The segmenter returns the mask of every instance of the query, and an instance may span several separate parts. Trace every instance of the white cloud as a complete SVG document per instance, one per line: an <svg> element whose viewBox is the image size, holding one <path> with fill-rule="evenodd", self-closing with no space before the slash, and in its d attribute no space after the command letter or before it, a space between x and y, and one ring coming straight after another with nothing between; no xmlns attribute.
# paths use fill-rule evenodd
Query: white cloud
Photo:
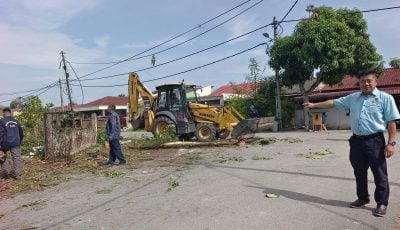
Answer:
<svg viewBox="0 0 400 230"><path fill-rule="evenodd" d="M14 25L25 26L32 28L43 30L44 29L54 29L66 22L79 13L83 11L94 9L102 1L90 0L80 0L79 3L75 0L43 0L39 1L31 0L16 0L14 1L8 1L2 6L5 12L2 12L1 21L9 23Z"/></svg>
<svg viewBox="0 0 400 230"><path fill-rule="evenodd" d="M80 0L79 3L74 0L43 0L39 1L31 0L17 0L4 2L0 10L0 63L26 66L34 68L58 68L59 54L61 50L65 51L70 57L80 57L80 59L88 61L93 61L104 56L104 52L100 50L108 44L109 36L104 36L100 37L94 41L99 46L96 48L83 48L80 40L63 33L57 31L56 29L63 25L79 13L93 9L101 3L101 1L91 0Z"/></svg>
<svg viewBox="0 0 400 230"><path fill-rule="evenodd" d="M106 48L109 42L110 38L110 36L108 35L104 35L95 39L95 43L98 47L102 48Z"/></svg>
<svg viewBox="0 0 400 230"><path fill-rule="evenodd" d="M230 34L228 38L229 39L239 36L252 30L256 28L256 25L258 25L256 16L248 16L244 17L244 16L238 18L231 23L228 23L227 27ZM249 36L245 36L243 37L238 39L233 41L233 42L237 42L246 40L250 37Z"/></svg>
<svg viewBox="0 0 400 230"><path fill-rule="evenodd" d="M85 60L94 60L105 55L102 51L95 49L87 49L79 46L79 39L74 39L67 35L58 32L46 31L40 31L29 28L12 26L6 24L0 23L0 44L0 62L7 64L27 66L35 68L57 68L59 60L59 54L61 50L65 51L69 55L73 57L79 57Z"/></svg>

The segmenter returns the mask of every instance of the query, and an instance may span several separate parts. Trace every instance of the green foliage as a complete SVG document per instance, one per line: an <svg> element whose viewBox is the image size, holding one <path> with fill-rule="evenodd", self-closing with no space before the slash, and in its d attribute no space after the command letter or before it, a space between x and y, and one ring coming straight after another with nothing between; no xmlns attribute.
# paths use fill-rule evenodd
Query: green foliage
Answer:
<svg viewBox="0 0 400 230"><path fill-rule="evenodd" d="M304 81L313 79L313 71L320 70L315 83L311 88L304 91L309 92L311 91L322 81L329 84L336 84L347 74L355 74L362 69L368 69L377 67L381 58L374 47L369 38L366 21L362 18L362 14L357 10L353 10L343 9L335 10L329 7L319 7L313 12L312 19L299 22L296 27L294 33L290 36L280 38L276 41L271 50L271 59L269 63L274 69L281 70L281 76L284 85L291 86L297 84L304 87Z"/></svg>
<svg viewBox="0 0 400 230"><path fill-rule="evenodd" d="M96 143L99 144L103 145L106 141L107 143L108 138L106 134L106 132L104 128L98 128L97 131L97 136Z"/></svg>
<svg viewBox="0 0 400 230"><path fill-rule="evenodd" d="M392 58L389 63L389 65L393 68L400 68L400 58L399 58L395 57L397 58Z"/></svg>
<svg viewBox="0 0 400 230"><path fill-rule="evenodd" d="M237 95L231 97L226 101L227 105L234 108L241 114L246 117L247 111L248 111L249 103L250 99L242 96Z"/></svg>
<svg viewBox="0 0 400 230"><path fill-rule="evenodd" d="M169 178L169 182L168 184L169 186L167 190L168 192L173 190L175 188L179 186L179 182L171 177Z"/></svg>
<svg viewBox="0 0 400 230"><path fill-rule="evenodd" d="M22 153L26 154L32 151L33 147L42 146L44 145L44 132L43 123L44 113L47 109L47 107L43 107L40 100L38 96L32 96L19 100L19 104L21 111L16 117L16 118L21 124L24 131L24 139L22 145Z"/></svg>
<svg viewBox="0 0 400 230"><path fill-rule="evenodd" d="M261 117L271 117L275 115L275 81L273 80L265 80L258 90L254 98L253 103L255 107L258 111Z"/></svg>

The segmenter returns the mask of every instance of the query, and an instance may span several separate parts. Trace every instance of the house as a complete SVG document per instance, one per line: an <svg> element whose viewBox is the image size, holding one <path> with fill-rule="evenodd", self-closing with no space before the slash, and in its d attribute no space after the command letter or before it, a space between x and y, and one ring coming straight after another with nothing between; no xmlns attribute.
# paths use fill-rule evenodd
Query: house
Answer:
<svg viewBox="0 0 400 230"><path fill-rule="evenodd" d="M73 105L73 111L81 114L85 117L90 117L94 112L98 118L98 126L104 126L107 116L106 111L109 105L116 105L116 112L120 115L121 121L121 127L130 127L127 116L128 116L128 97L111 96L107 96L85 104ZM61 106L57 108L52 108L50 112L62 112ZM70 111L70 106L65 106L63 111Z"/></svg>
<svg viewBox="0 0 400 230"><path fill-rule="evenodd" d="M224 106L225 101L229 99L229 98L233 96L244 95L250 95L254 93L258 88L260 88L263 82L257 82L256 84L254 83L247 83L235 84L223 85L207 96L201 97L199 99L200 102L210 105L219 106Z"/></svg>
<svg viewBox="0 0 400 230"><path fill-rule="evenodd" d="M360 91L359 85L359 81L356 77L352 76L345 76L341 82L337 84L331 86L327 85L323 85L319 90L314 90L312 94L309 97L310 102L319 102L331 99L335 99L356 92ZM383 70L383 73L379 77L377 83L377 88L380 90L390 94L394 97L397 107L400 108L400 68L388 68ZM349 115L350 111L344 111L334 108L326 110L327 118L327 125L328 129L350 129L350 124ZM303 110L299 109L296 113L296 125L304 124ZM296 97L295 100L302 102L302 97ZM310 110L310 112L318 110Z"/></svg>

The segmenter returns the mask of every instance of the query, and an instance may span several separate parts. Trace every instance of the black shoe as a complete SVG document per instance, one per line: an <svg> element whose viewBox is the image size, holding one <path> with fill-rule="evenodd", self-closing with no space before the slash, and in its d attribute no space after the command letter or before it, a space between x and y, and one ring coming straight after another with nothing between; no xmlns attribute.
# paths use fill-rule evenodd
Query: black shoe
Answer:
<svg viewBox="0 0 400 230"><path fill-rule="evenodd" d="M380 204L382 205L377 205L377 207L374 211L374 213L373 211L374 216L382 217L386 215L387 210L387 206L385 205Z"/></svg>
<svg viewBox="0 0 400 230"><path fill-rule="evenodd" d="M123 162L120 161L118 165L122 165L120 166L125 165L126 165L126 161L121 161Z"/></svg>
<svg viewBox="0 0 400 230"><path fill-rule="evenodd" d="M361 207L364 206L370 202L368 198L367 200L358 199L357 200L351 203L350 202L350 207L353 208Z"/></svg>
<svg viewBox="0 0 400 230"><path fill-rule="evenodd" d="M104 164L107 165L114 165L116 163L108 161Z"/></svg>

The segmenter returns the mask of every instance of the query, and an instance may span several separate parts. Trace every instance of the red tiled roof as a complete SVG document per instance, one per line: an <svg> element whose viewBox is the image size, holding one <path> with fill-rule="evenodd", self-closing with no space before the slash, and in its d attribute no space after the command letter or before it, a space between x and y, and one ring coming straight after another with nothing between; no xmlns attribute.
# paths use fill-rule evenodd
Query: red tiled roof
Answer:
<svg viewBox="0 0 400 230"><path fill-rule="evenodd" d="M388 69L384 69L382 74L381 75L378 79L377 83L377 87L378 89L382 89L386 87L391 87L396 86L400 87L400 69L396 68L386 68ZM323 89L322 87L321 93L327 92L330 91L343 91L355 89L353 90L359 90L358 80L356 77L352 76L346 76L340 83L332 86L326 85Z"/></svg>
<svg viewBox="0 0 400 230"><path fill-rule="evenodd" d="M95 107L113 105L120 106L124 106L128 104L128 97L108 96L107 96L91 102L85 104L73 105L73 109L82 108ZM49 109L52 112L62 112L61 107L57 107ZM64 111L69 111L71 110L69 105L65 106L64 107Z"/></svg>
<svg viewBox="0 0 400 230"><path fill-rule="evenodd" d="M222 86L217 89L208 96L220 96L223 94L251 94L254 90L254 83L243 83L234 85L233 84L227 85ZM256 85L256 88L259 88L262 84L262 82L258 82Z"/></svg>
<svg viewBox="0 0 400 230"><path fill-rule="evenodd" d="M314 101L318 101L337 98L343 96L347 95L354 92L358 92L360 90L357 77L347 76L339 83L332 86L327 85L320 90L319 92L315 92L309 96L310 100ZM377 88L380 90L390 94L396 96L400 95L400 69L396 68L388 68L383 70L383 72L378 79L377 84ZM295 97L296 99L301 100L302 97Z"/></svg>
<svg viewBox="0 0 400 230"><path fill-rule="evenodd" d="M107 96L100 99L84 104L78 105L79 108L89 107L100 106L117 105L115 106L122 105L127 105L128 103L128 97L109 96Z"/></svg>

